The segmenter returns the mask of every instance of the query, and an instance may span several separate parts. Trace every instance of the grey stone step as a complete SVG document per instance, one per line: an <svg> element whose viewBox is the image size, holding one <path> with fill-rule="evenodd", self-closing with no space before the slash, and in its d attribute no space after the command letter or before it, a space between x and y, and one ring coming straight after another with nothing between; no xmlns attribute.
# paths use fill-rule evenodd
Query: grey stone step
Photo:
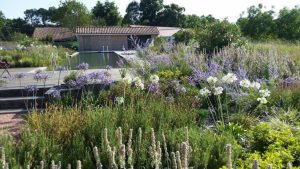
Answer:
<svg viewBox="0 0 300 169"><path fill-rule="evenodd" d="M44 97L40 96L30 96L28 97L0 97L0 110L7 109L22 109L39 108L43 108L45 105L45 101Z"/></svg>
<svg viewBox="0 0 300 169"><path fill-rule="evenodd" d="M13 97L24 96L31 95L33 94L27 91L27 90L22 87L21 88L17 87L12 87L14 88L1 88L0 91L0 97ZM41 96L45 94L44 93L52 87L54 86L37 86L38 90L36 93L37 96Z"/></svg>
<svg viewBox="0 0 300 169"><path fill-rule="evenodd" d="M13 114L11 113L23 114L33 111L33 109L28 109L30 110L26 109L2 109L4 110L0 110L0 114ZM37 109L36 111L40 112L44 110L42 109Z"/></svg>

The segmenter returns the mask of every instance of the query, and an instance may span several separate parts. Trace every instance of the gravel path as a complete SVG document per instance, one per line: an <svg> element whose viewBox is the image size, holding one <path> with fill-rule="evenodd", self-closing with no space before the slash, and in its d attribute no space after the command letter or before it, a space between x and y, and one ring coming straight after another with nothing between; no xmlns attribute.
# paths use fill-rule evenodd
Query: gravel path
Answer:
<svg viewBox="0 0 300 169"><path fill-rule="evenodd" d="M17 137L20 132L20 130L22 123L23 119L20 114L1 114L0 117L0 130L5 132L9 132L12 136Z"/></svg>

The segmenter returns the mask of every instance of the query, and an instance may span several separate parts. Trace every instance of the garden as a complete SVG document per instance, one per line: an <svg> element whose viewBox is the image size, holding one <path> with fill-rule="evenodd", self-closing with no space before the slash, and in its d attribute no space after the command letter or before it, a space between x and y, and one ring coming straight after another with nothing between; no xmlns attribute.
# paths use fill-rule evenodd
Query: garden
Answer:
<svg viewBox="0 0 300 169"><path fill-rule="evenodd" d="M282 55L282 49L255 44L244 47L229 46L215 51L209 55L182 44L178 44L158 51L153 48L138 50L138 55L144 61L138 63L131 61L119 71L123 80L116 82L112 81L108 69L99 72L87 73L88 64L80 64L77 71L64 78L64 87L75 90L62 91L58 90L51 95L53 98L43 113L37 112L31 112L26 116L19 136L15 138L6 133L1 133L1 160L3 168L69 168L73 167L80 168L214 168L270 168L292 168L300 167L299 130L300 108L299 63L296 56ZM58 83L58 89L63 86Z"/></svg>

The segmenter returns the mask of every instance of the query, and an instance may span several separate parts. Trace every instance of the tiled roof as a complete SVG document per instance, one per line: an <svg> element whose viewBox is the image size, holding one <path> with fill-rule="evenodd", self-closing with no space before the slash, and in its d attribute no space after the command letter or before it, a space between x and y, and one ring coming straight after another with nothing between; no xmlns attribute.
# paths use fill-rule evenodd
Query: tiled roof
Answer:
<svg viewBox="0 0 300 169"><path fill-rule="evenodd" d="M35 29L33 35L34 38L43 39L47 38L47 36L50 37L48 36L52 37L53 40L56 41L71 39L75 37L73 33L69 28L57 27L38 27L36 28Z"/></svg>
<svg viewBox="0 0 300 169"><path fill-rule="evenodd" d="M182 30L182 28L176 27L168 27L156 26L156 28L157 28L159 32L159 36L166 37L172 36L178 32ZM148 27L150 26L140 25L130 25L130 27Z"/></svg>
<svg viewBox="0 0 300 169"><path fill-rule="evenodd" d="M158 29L155 27L77 27L76 30L76 34L89 34L114 35L123 35L121 34L128 35L158 35L159 33Z"/></svg>

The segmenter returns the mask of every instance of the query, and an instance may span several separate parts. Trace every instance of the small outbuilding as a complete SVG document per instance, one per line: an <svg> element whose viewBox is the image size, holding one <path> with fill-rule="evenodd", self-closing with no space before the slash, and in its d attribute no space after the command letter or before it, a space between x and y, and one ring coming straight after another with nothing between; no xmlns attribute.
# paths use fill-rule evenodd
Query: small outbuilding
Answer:
<svg viewBox="0 0 300 169"><path fill-rule="evenodd" d="M159 34L159 30L155 27L77 27L75 33L78 43L78 47L79 51L111 51L126 50L133 49L139 46L143 47L144 46L153 44L154 40Z"/></svg>
<svg viewBox="0 0 300 169"><path fill-rule="evenodd" d="M55 42L57 42L73 40L75 39L75 36L72 30L68 28L62 27L36 27L34 30L33 37L42 40L51 40Z"/></svg>

